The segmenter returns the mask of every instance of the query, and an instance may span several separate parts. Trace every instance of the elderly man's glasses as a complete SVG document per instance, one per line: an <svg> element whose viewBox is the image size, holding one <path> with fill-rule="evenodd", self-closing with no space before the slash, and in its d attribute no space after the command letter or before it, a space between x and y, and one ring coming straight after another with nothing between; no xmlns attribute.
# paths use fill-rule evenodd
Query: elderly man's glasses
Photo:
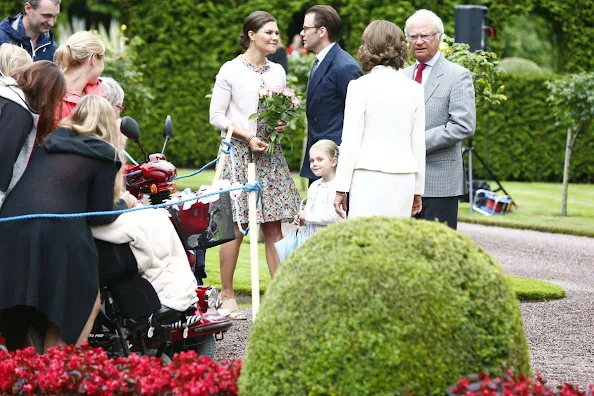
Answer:
<svg viewBox="0 0 594 396"><path fill-rule="evenodd" d="M420 34L412 35L408 36L409 40L409 41L414 42L418 41L420 39L424 42L428 41L429 39L438 33L439 32L435 32L431 34Z"/></svg>

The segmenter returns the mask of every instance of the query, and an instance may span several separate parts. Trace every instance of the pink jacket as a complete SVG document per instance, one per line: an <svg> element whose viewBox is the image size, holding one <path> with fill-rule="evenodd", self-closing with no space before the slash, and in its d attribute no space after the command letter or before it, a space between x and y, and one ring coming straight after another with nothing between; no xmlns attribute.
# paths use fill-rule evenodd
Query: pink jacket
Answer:
<svg viewBox="0 0 594 396"><path fill-rule="evenodd" d="M67 92L62 102L62 106L61 111L57 112L56 124L57 126L58 122L67 117L71 114L79 101L81 100L82 96L75 92L68 84L67 88ZM84 95L97 95L107 99L108 94L107 89L101 84L100 80L94 85L89 84L83 89Z"/></svg>

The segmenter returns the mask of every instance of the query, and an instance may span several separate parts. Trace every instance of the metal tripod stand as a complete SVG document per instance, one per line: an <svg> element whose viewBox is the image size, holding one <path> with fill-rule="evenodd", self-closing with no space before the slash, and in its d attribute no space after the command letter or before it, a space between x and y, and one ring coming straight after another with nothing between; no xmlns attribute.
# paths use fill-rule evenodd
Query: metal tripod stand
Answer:
<svg viewBox="0 0 594 396"><path fill-rule="evenodd" d="M462 155L467 154L467 165L468 187L468 195L470 206L470 213L473 213L474 198L473 183L473 159L476 158L482 165L487 173L493 181L497 184L498 188L492 191L495 192L502 191L505 195L509 196L509 195L502 185L498 177L494 173L475 151L472 143L472 137L468 141L468 146L462 148ZM512 205L516 205L512 198Z"/></svg>

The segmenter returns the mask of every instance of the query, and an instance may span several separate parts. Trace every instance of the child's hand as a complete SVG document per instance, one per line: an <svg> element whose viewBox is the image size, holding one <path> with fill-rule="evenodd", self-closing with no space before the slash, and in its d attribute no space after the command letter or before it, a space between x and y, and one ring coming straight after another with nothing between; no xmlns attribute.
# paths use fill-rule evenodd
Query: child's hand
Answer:
<svg viewBox="0 0 594 396"><path fill-rule="evenodd" d="M296 215L294 219L293 224L297 226L301 226L305 224L306 213L305 210L302 210Z"/></svg>

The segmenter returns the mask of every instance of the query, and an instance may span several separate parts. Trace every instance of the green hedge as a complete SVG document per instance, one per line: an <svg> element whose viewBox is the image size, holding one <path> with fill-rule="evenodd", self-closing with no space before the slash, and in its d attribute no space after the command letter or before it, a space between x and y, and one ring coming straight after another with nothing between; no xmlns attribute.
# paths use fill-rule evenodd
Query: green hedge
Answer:
<svg viewBox="0 0 594 396"><path fill-rule="evenodd" d="M153 89L155 104L149 115L141 117L140 124L148 132L143 135L148 150L158 150L162 140L160 133L153 133L154 128L160 132L162 124L167 114L171 115L174 124L175 136L168 146L168 158L180 166L200 166L215 158L221 135L209 122L210 93L217 73L222 64L241 53L237 40L244 19L253 10L261 9L273 13L281 26L287 26L291 16L306 7L304 0L288 2L282 1L212 1L174 0L145 2L130 7L128 16L131 34L141 36L147 44L138 49L140 58L145 64L146 77ZM293 152L289 152L291 146L287 141L283 145L292 168L296 170L300 161L304 127L302 123L293 129Z"/></svg>
<svg viewBox="0 0 594 396"><path fill-rule="evenodd" d="M477 152L487 163L489 168L502 180L561 182L562 178L566 139L566 131L561 127L555 125L555 119L545 100L549 93L543 82L555 77L550 75L510 74L505 77L505 94L509 99L495 108L482 107L477 109L478 117L477 129L473 143ZM591 160L594 152L594 133L579 136L572 154L570 176L571 182L594 182L594 164ZM478 161L474 161L475 177L484 178L485 174L482 166Z"/></svg>
<svg viewBox="0 0 594 396"><path fill-rule="evenodd" d="M147 114L146 108L137 109L127 106L127 114L137 118L143 132L143 141L148 151L160 150L162 143L161 131L166 115L172 115L176 135L168 147L168 157L179 166L201 166L215 157L220 136L208 122L209 94L220 66L240 53L237 38L244 18L251 12L258 9L269 11L278 19L280 30L287 35L289 26L300 26L302 13L314 3L303 0L202 0L159 0L140 2L129 0L62 0L62 22L69 13L85 11L91 23L103 12L118 16L129 27L130 37L138 35L147 43L138 49L138 61L144 65L145 80L156 96ZM475 142L478 151L502 179L561 181L565 141L563 132L554 126L553 118L544 103L546 92L541 79L529 80L510 77L506 83L508 102L490 112L480 108ZM560 54L556 68L561 71L575 72L594 68L594 47L585 45L594 39L594 8L589 0L474 0L466 3L486 5L489 9L490 25L495 28L496 38L489 40L489 47L497 51L503 47L497 35L509 19L523 13L539 13L552 22L556 40L555 51ZM343 19L342 45L353 54L359 45L361 34L368 22L377 18L390 19L402 27L406 19L416 8L432 9L443 18L447 34L454 36L454 8L459 2L455 0L406 1L395 3L390 0L335 0L322 2L336 7ZM572 181L592 181L592 164L585 161L586 155L593 152L594 139L581 135L572 160ZM304 125L298 125L290 133L294 136L292 152L286 143L285 151L290 167L294 170L299 169ZM6 15L13 15L22 8L22 1L13 0L1 3L0 10Z"/></svg>

